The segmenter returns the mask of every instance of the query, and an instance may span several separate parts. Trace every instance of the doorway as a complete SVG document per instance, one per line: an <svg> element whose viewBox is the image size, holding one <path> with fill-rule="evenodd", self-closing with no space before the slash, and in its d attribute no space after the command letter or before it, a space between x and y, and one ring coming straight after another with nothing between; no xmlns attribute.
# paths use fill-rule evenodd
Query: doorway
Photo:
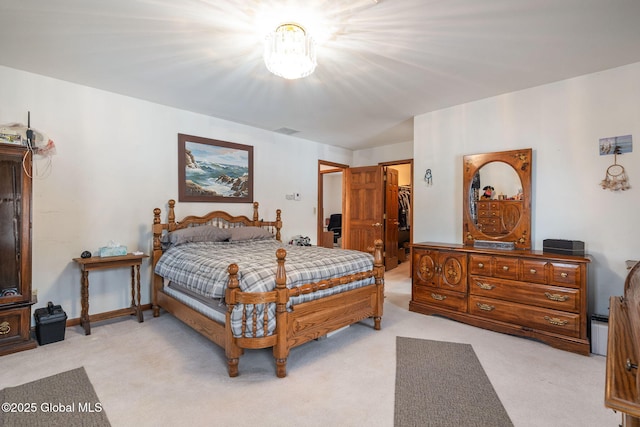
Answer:
<svg viewBox="0 0 640 427"><path fill-rule="evenodd" d="M335 243L328 241L332 236L327 227L332 214L339 213L344 214L347 194L346 171L350 169L348 165L319 160L318 179L317 241L319 246L348 248L352 248L353 242L343 245L343 236L338 237ZM380 223L384 224L389 220L397 224L397 238L393 237L394 247L389 250L392 259L397 257L397 262L410 262L410 253L409 248L413 240L412 231L413 216L411 207L413 203L413 159L386 162L381 162L377 166L397 171L397 192L398 204L393 206L394 213L384 212L384 217L382 221L373 221L374 226ZM389 241L385 225L381 235L385 241ZM388 269L394 267L396 262L386 263ZM349 236L345 236L348 241Z"/></svg>
<svg viewBox="0 0 640 427"><path fill-rule="evenodd" d="M342 247L341 224L341 216L343 212L344 192L344 171L350 166L337 163L319 160L318 165L318 201L317 224L317 245L327 247ZM338 220L339 214L340 228L338 231L335 224Z"/></svg>
<svg viewBox="0 0 640 427"><path fill-rule="evenodd" d="M381 162L379 165L398 170L398 176L398 251L397 255L399 263L410 262L410 246L413 241L413 211L411 207L413 206L413 159L402 160L387 162Z"/></svg>

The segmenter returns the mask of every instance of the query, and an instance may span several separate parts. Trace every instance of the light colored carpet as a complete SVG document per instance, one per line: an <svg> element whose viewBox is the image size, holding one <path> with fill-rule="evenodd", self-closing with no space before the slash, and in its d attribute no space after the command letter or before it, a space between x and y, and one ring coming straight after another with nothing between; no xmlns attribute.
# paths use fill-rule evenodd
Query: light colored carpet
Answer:
<svg viewBox="0 0 640 427"><path fill-rule="evenodd" d="M539 342L488 331L435 316L426 316L408 311L411 288L407 262L385 275L386 297L381 331L374 331L369 320L350 327L327 339L311 342L293 350L288 361L288 376L282 380L275 377L273 357L269 351L246 351L240 362L240 377L228 378L223 351L170 315L164 314L157 318L145 311L145 323L137 323L133 316L92 324L92 335L86 337L80 327L67 328L64 341L0 357L0 388L18 385L83 365L113 427L187 425L191 427L216 425L235 426L350 426L393 427L397 336L471 344L494 388L515 426L592 427L618 426L620 417L604 407L605 357L599 356L587 357L555 349ZM79 295L78 284L69 284Z"/></svg>
<svg viewBox="0 0 640 427"><path fill-rule="evenodd" d="M394 427L410 427L414 426L433 427L513 427L512 423L475 354L471 345L439 341L402 337L397 337L395 405Z"/></svg>

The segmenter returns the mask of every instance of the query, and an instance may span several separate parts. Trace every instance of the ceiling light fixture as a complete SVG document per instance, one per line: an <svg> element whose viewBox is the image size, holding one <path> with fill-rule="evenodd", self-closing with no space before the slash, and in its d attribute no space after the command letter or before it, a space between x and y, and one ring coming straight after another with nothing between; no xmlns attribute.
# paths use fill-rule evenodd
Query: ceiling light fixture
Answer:
<svg viewBox="0 0 640 427"><path fill-rule="evenodd" d="M301 25L293 23L285 23L278 26L275 31L267 35L265 42L264 59L267 69L276 75L288 79L296 79L305 77L313 73L317 65L315 51L315 41L307 33Z"/></svg>

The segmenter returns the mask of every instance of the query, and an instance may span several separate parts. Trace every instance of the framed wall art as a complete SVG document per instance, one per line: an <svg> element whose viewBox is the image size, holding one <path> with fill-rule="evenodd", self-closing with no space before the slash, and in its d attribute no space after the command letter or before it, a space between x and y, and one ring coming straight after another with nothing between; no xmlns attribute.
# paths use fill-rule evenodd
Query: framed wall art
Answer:
<svg viewBox="0 0 640 427"><path fill-rule="evenodd" d="M182 134L178 135L179 202L205 202L248 203L253 202L253 147L246 145Z"/></svg>

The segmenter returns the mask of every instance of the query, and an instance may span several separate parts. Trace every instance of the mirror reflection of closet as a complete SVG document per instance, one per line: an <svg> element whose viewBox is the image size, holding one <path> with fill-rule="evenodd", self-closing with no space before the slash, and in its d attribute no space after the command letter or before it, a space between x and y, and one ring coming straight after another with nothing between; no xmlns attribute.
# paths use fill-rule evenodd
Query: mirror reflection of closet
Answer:
<svg viewBox="0 0 640 427"><path fill-rule="evenodd" d="M531 169L532 153L530 148L503 152L489 153L464 156L464 192L465 196L463 213L464 243L472 245L478 240L485 240L503 242L513 242L517 249L528 249L532 246L530 241L531 217Z"/></svg>

